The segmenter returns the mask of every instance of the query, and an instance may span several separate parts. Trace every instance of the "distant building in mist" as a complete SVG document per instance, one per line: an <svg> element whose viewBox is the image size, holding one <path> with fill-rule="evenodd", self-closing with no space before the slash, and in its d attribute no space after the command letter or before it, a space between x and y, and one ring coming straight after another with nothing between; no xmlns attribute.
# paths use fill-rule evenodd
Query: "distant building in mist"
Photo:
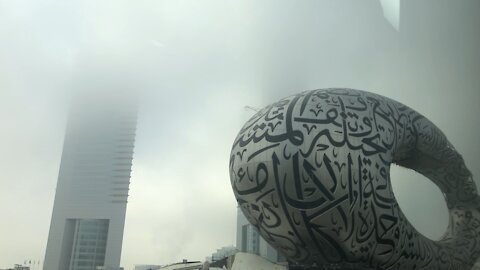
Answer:
<svg viewBox="0 0 480 270"><path fill-rule="evenodd" d="M237 253L238 251L238 249L236 247L232 246L227 246L217 249L211 256L207 257L206 256L206 261L211 262L221 260L228 257L233 255Z"/></svg>
<svg viewBox="0 0 480 270"><path fill-rule="evenodd" d="M108 95L97 95L79 99L74 103L69 115L59 173L43 270L93 270L102 269L115 270L119 269L128 194L136 127L136 108L127 98L114 100Z"/></svg>
<svg viewBox="0 0 480 270"><path fill-rule="evenodd" d="M250 224L241 210L240 207L237 207L237 221L236 242L236 246L238 251L247 253L254 254L261 256L272 262L283 262L287 259L282 255L262 238L255 227L251 224Z"/></svg>
<svg viewBox="0 0 480 270"><path fill-rule="evenodd" d="M157 265L135 265L135 266L134 270L157 270L161 268L163 266Z"/></svg>
<svg viewBox="0 0 480 270"><path fill-rule="evenodd" d="M32 269L28 266L24 266L19 264L15 264L13 268L1 269L0 270L29 270Z"/></svg>

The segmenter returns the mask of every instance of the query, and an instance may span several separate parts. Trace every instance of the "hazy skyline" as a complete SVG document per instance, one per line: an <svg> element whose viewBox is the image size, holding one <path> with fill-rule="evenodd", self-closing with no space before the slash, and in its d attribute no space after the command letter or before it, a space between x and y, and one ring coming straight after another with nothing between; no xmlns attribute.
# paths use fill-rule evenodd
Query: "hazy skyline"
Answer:
<svg viewBox="0 0 480 270"><path fill-rule="evenodd" d="M89 1L75 2L18 0L0 2L0 121L3 125L0 143L3 155L0 161L0 269L26 260L44 260L69 104L73 91L106 79L130 84L141 93L136 139L122 253L122 266L131 270L134 264L166 264L184 259L202 260L218 248L235 244L236 204L230 185L228 166L231 145L242 124L252 113L243 106L263 107L281 98L304 90L331 87L346 87L367 90L398 100L423 114L440 127L464 158L478 186L480 171L479 115L480 87L480 1L402 1L399 32L384 17L379 1L256 1L210 0L201 3L197 1ZM422 233L438 238L447 225L446 207L441 194L427 179L395 167L392 171L395 192L403 210Z"/></svg>

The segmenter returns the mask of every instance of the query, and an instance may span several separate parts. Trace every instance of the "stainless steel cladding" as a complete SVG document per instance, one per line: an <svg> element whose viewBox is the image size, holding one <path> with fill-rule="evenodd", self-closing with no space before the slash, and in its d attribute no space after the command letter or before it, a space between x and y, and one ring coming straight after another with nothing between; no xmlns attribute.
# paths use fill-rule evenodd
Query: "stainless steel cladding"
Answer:
<svg viewBox="0 0 480 270"><path fill-rule="evenodd" d="M407 106L382 96L363 91L348 89L322 89L304 92L285 98L262 109L245 124L234 142L230 158L230 179L238 203L248 219L268 242L291 260L299 263L332 269L470 269L480 253L480 205L475 185L461 156L448 141L443 133L427 119ZM432 241L415 230L400 209L392 191L389 169L392 163L415 170L432 180L445 195L450 216L450 222L447 232L440 241Z"/></svg>

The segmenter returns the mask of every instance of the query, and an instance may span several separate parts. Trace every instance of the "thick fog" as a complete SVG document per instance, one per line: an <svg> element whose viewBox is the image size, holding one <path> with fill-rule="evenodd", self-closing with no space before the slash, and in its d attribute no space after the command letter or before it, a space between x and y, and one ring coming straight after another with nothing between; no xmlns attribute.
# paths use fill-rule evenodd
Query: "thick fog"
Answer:
<svg viewBox="0 0 480 270"><path fill-rule="evenodd" d="M168 264L182 259L203 260L218 248L235 244L236 202L231 189L228 171L229 154L234 138L242 125L253 113L245 105L260 108L283 97L305 90L330 87L344 87L368 90L397 100L425 115L441 129L464 158L478 186L480 182L480 143L478 139L480 127L480 0L451 1L447 0L399 1L400 11L391 6L385 9L378 0L283 1L184 0L166 1L38 1L0 1L0 120L2 127L0 137L0 268L30 260L43 262L44 258L69 108L79 90L108 92L114 98L119 91L130 91L136 94L139 105L137 133L122 252L122 266L131 270L134 264ZM447 209L440 190L425 178L405 169L394 167L391 173L395 194L403 211L420 232L433 239L439 239L448 225Z"/></svg>

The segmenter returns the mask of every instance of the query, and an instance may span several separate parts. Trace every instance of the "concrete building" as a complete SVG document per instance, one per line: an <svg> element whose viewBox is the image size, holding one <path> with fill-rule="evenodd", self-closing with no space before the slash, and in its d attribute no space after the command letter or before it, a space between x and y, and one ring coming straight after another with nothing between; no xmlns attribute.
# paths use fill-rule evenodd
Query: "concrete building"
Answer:
<svg viewBox="0 0 480 270"><path fill-rule="evenodd" d="M132 106L128 98L112 101L109 95L96 95L92 97L83 97L78 99L71 110L67 126L48 240L44 264L44 270L84 270L107 269L115 270L119 269L121 251L132 160L136 127L136 106Z"/></svg>
<svg viewBox="0 0 480 270"><path fill-rule="evenodd" d="M247 253L238 253L235 255L235 259L232 266L229 270L248 270L252 269L273 270L287 270L288 268L287 264L285 263L280 264L274 263L260 256L255 255Z"/></svg>
<svg viewBox="0 0 480 270"><path fill-rule="evenodd" d="M227 247L222 247L216 250L211 256L206 258L206 261L212 262L213 261L217 261L233 255L238 252L238 249L236 247L232 246L225 246Z"/></svg>

